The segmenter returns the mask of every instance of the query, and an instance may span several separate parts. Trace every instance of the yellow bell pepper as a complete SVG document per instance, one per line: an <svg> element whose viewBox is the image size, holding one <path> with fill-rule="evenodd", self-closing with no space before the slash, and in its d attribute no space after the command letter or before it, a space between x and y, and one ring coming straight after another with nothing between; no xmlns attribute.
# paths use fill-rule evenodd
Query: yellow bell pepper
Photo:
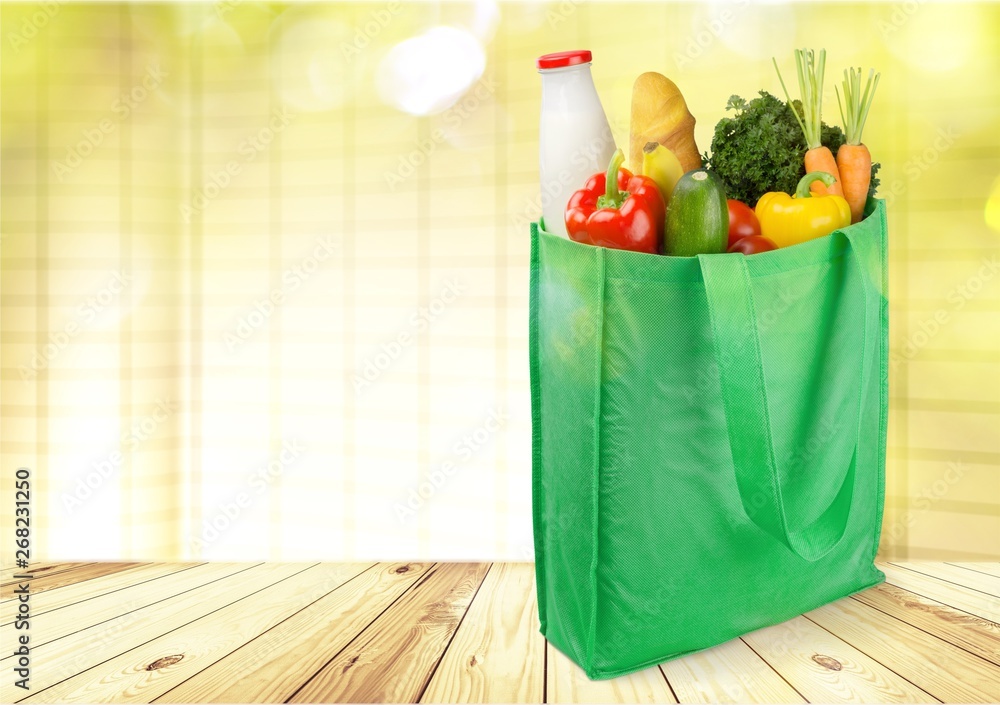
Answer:
<svg viewBox="0 0 1000 705"><path fill-rule="evenodd" d="M820 181L828 187L837 180L830 173L817 171L806 174L799 182L794 196L781 192L770 192L763 195L758 201L755 212L760 224L763 237L768 238L780 248L796 244L827 235L836 230L852 224L850 206L843 197L836 195L814 195L810 193L810 185L815 181Z"/></svg>

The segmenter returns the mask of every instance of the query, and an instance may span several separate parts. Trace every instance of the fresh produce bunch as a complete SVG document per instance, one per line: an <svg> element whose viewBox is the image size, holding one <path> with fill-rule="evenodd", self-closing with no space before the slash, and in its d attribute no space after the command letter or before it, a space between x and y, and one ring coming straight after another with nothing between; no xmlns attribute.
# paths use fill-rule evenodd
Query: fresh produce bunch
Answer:
<svg viewBox="0 0 1000 705"><path fill-rule="evenodd" d="M653 71L640 75L633 86L630 144L630 172L622 168L624 156L619 149L605 173L596 174L570 198L565 214L569 238L588 244L677 256L737 252L747 255L769 251L820 237L862 219L866 200L876 192L878 168L861 136L880 76L871 69L862 87L862 69L845 70L842 88L836 90L843 129L822 121L822 99L826 51L795 50L799 99L792 99L775 59L773 63L786 98L785 102L763 90L751 101L732 95L725 108L735 114L721 119L715 127L710 154L701 157L694 139L695 120L675 82Z"/></svg>
<svg viewBox="0 0 1000 705"><path fill-rule="evenodd" d="M805 173L804 157L807 150L805 138L796 117L801 111L801 102L787 103L761 89L758 97L748 101L736 95L730 97L725 107L726 111L735 113L732 117L724 117L716 125L711 145L711 155L705 157L708 168L717 174L724 184L729 197L752 206L765 193L772 191L794 192L798 182ZM821 142L835 154L844 141L844 132L838 127L822 123Z"/></svg>

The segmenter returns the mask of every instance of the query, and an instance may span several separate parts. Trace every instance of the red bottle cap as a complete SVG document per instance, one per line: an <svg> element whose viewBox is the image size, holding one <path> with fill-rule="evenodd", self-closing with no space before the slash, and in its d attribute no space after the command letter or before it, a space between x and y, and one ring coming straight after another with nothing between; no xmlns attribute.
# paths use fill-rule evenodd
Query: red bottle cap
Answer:
<svg viewBox="0 0 1000 705"><path fill-rule="evenodd" d="M539 70L561 68L579 64L588 63L592 61L592 53L588 50L578 50L574 51L567 51L548 54L539 57L536 62L537 67Z"/></svg>

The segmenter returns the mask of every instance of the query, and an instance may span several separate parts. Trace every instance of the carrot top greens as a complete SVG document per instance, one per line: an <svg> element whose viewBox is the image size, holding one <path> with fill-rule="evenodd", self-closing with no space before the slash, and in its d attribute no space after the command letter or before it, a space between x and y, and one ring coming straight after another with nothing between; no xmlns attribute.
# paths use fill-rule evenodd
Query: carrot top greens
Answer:
<svg viewBox="0 0 1000 705"><path fill-rule="evenodd" d="M844 99L842 104L840 94L836 87L838 102L846 137L846 143L852 145L860 145L862 141L862 133L881 73L876 74L872 68L869 72L864 93L860 93L862 70L859 66L856 73L852 66L849 73L845 68L843 85Z"/></svg>
<svg viewBox="0 0 1000 705"><path fill-rule="evenodd" d="M821 135L822 92L825 69L826 49L819 50L818 60L814 50L800 49L794 51L802 108L802 116L795 115L802 130L809 150L822 146ZM789 105L792 101L778 68L776 60L772 58L780 82Z"/></svg>

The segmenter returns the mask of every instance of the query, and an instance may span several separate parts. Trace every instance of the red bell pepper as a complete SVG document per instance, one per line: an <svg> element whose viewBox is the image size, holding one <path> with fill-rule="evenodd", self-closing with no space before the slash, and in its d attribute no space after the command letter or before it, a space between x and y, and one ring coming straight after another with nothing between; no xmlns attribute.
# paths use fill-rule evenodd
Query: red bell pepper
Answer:
<svg viewBox="0 0 1000 705"><path fill-rule="evenodd" d="M597 173L590 178L584 187L573 194L569 200L565 214L566 229L571 240L587 244L656 254L662 251L665 222L665 207L657 184L650 177L635 175L621 167L625 156L619 148L613 156L606 173Z"/></svg>

